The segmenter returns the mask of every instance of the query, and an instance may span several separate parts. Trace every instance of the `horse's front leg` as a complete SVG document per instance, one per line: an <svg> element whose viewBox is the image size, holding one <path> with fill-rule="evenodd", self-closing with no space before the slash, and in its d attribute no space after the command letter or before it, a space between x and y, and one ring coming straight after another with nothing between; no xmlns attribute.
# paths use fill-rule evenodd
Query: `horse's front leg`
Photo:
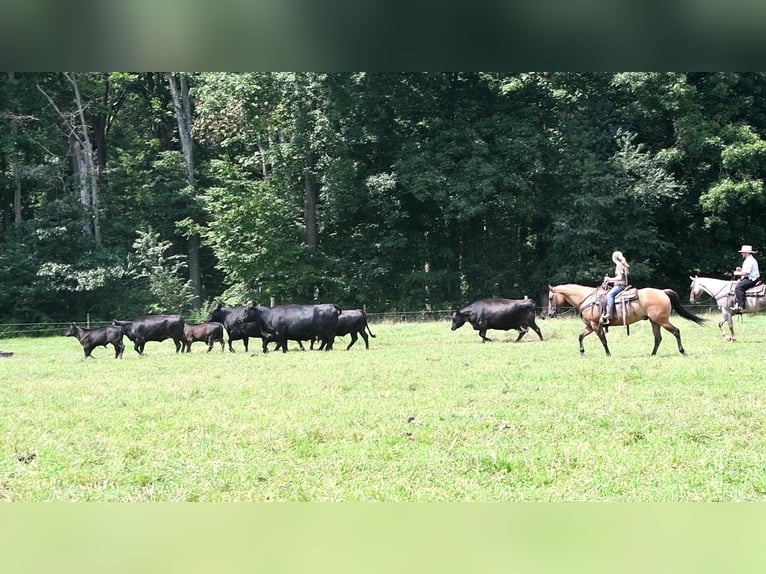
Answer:
<svg viewBox="0 0 766 574"><path fill-rule="evenodd" d="M606 331L604 327L599 325L595 332L599 338L604 348L605 352L607 356L611 356L611 354L608 347L606 335Z"/></svg>
<svg viewBox="0 0 766 574"><path fill-rule="evenodd" d="M611 356L607 343L605 334L603 330L599 327L595 327L589 323L585 328L579 335L579 343L580 353L582 357L585 352L583 341L584 338L595 331L601 341L607 355L607 356Z"/></svg>
<svg viewBox="0 0 766 574"><path fill-rule="evenodd" d="M736 341L736 337L734 332L732 315L725 306L720 306L721 314L721 320L719 323L719 329L722 336L729 341L732 342ZM724 324L728 325L730 335L726 334L723 328Z"/></svg>

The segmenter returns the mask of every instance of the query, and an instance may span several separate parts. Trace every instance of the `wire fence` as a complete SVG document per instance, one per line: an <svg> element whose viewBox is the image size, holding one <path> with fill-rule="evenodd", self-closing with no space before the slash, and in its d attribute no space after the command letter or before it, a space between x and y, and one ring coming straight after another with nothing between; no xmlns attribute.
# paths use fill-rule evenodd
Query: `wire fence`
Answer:
<svg viewBox="0 0 766 574"><path fill-rule="evenodd" d="M87 317L66 322L8 323L0 323L0 340L18 337L43 337L63 335L69 325L73 322L82 327L91 328L112 324L110 320L102 320ZM421 311L367 312L367 318L370 323L410 323L449 320L453 310L423 310ZM718 313L718 308L713 304L687 304L683 305L695 314ZM575 317L579 313L573 308L560 309L558 317ZM542 317L547 317L547 307L537 307L538 315Z"/></svg>

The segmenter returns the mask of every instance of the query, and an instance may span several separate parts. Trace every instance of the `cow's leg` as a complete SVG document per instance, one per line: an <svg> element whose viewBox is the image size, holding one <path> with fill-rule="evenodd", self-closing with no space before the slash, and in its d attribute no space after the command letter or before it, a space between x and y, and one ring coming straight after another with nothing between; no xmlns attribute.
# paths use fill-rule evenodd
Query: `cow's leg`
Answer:
<svg viewBox="0 0 766 574"><path fill-rule="evenodd" d="M249 338L250 337L243 337L243 341L245 350L245 352L248 352Z"/></svg>
<svg viewBox="0 0 766 574"><path fill-rule="evenodd" d="M364 340L366 349L369 349L369 339L367 334L365 330L363 328L359 333L363 339Z"/></svg>
<svg viewBox="0 0 766 574"><path fill-rule="evenodd" d="M228 342L228 347L230 352L233 353L236 351L233 349L232 342L233 341L231 337L229 337Z"/></svg>
<svg viewBox="0 0 766 574"><path fill-rule="evenodd" d="M541 341L544 340L541 331L534 321L530 323L529 327L531 327L538 336Z"/></svg>
<svg viewBox="0 0 766 574"><path fill-rule="evenodd" d="M519 342L524 335L528 332L528 328L526 327L520 327L519 332L519 334L515 341L515 342Z"/></svg>
<svg viewBox="0 0 766 574"><path fill-rule="evenodd" d="M113 343L113 344L115 351L115 359L119 358L123 358L122 357L124 350L124 345L121 343Z"/></svg>
<svg viewBox="0 0 766 574"><path fill-rule="evenodd" d="M176 338L172 338L176 348L176 353L183 352L184 344L185 344L183 339Z"/></svg>
<svg viewBox="0 0 766 574"><path fill-rule="evenodd" d="M487 329L485 328L480 328L479 330L479 334L481 338L483 343L487 342L487 341L491 342L492 340L486 336Z"/></svg>
<svg viewBox="0 0 766 574"><path fill-rule="evenodd" d="M91 354L94 347L93 346L89 346L87 347L83 347L85 358L93 358Z"/></svg>
<svg viewBox="0 0 766 574"><path fill-rule="evenodd" d="M358 336L356 331L352 331L350 332L351 338L351 342L348 344L347 349L348 350L351 348L358 339Z"/></svg>
<svg viewBox="0 0 766 574"><path fill-rule="evenodd" d="M139 355L144 355L143 350L145 342L142 338L137 338L134 342L134 348Z"/></svg>

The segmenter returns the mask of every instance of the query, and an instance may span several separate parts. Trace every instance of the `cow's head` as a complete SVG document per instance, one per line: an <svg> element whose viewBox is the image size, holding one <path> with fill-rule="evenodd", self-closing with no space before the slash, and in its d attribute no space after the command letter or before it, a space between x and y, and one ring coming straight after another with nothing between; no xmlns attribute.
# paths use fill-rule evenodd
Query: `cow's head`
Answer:
<svg viewBox="0 0 766 574"><path fill-rule="evenodd" d="M258 316L258 306L250 299L245 305L242 311L236 319L236 323L242 323L249 322L257 320Z"/></svg>
<svg viewBox="0 0 766 574"><path fill-rule="evenodd" d="M223 322L222 308L224 307L224 302L220 302L215 306L213 307L204 322Z"/></svg>
<svg viewBox="0 0 766 574"><path fill-rule="evenodd" d="M467 320L467 316L456 309L453 312L451 316L452 319L451 330L455 330L463 326Z"/></svg>

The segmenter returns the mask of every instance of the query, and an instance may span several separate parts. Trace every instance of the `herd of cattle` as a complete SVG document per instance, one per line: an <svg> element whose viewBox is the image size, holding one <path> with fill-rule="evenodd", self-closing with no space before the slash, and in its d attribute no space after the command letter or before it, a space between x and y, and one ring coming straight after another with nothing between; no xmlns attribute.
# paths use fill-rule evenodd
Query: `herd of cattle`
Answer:
<svg viewBox="0 0 766 574"><path fill-rule="evenodd" d="M153 341L160 342L172 338L177 352L190 352L193 342L206 342L209 352L218 341L224 351L224 333L228 334L228 348L233 353L232 341L242 340L247 351L250 338L261 338L265 353L269 343L276 342L276 349L287 352L287 340L297 341L303 349L302 341L320 342L320 350L331 350L336 336L352 336L347 348L351 348L360 335L369 349L368 335L375 337L367 323L366 314L361 310L343 310L332 304L308 305L283 305L269 308L249 303L243 306L231 307L220 304L213 308L203 324L187 324L181 315L151 315L128 320L113 320L110 326L87 329L72 324L64 335L76 337L82 346L86 357L90 357L95 347L113 345L116 359L122 357L124 350L123 335L133 342L135 351L143 356L146 343Z"/></svg>
<svg viewBox="0 0 766 574"><path fill-rule="evenodd" d="M365 312L359 309L342 311L335 304L301 305L296 304L265 307L250 302L243 306L230 307L220 303L213 308L202 324L187 324L181 315L151 315L129 320L113 320L110 326L86 329L72 323L64 335L76 337L82 346L86 357L90 357L95 347L113 345L116 358L121 358L124 351L123 335L133 342L135 351L143 356L146 342L173 339L177 352L190 352L192 343L203 342L208 346L207 353L212 350L217 341L223 351L225 347L224 334L228 334L228 348L233 353L232 341L242 340L247 352L250 338L261 338L263 353L267 352L269 343L276 343L276 350L288 351L287 341L296 341L303 350L303 341L310 341L312 350L315 342L320 342L319 350L331 350L336 336L350 335L349 350L361 336L369 350L368 334L375 337L369 327ZM488 329L505 330L514 329L520 331L517 342L532 328L543 340L542 334L535 322L536 308L534 300L482 299L452 313L452 331L468 322L478 331L483 342L491 340L485 336Z"/></svg>

